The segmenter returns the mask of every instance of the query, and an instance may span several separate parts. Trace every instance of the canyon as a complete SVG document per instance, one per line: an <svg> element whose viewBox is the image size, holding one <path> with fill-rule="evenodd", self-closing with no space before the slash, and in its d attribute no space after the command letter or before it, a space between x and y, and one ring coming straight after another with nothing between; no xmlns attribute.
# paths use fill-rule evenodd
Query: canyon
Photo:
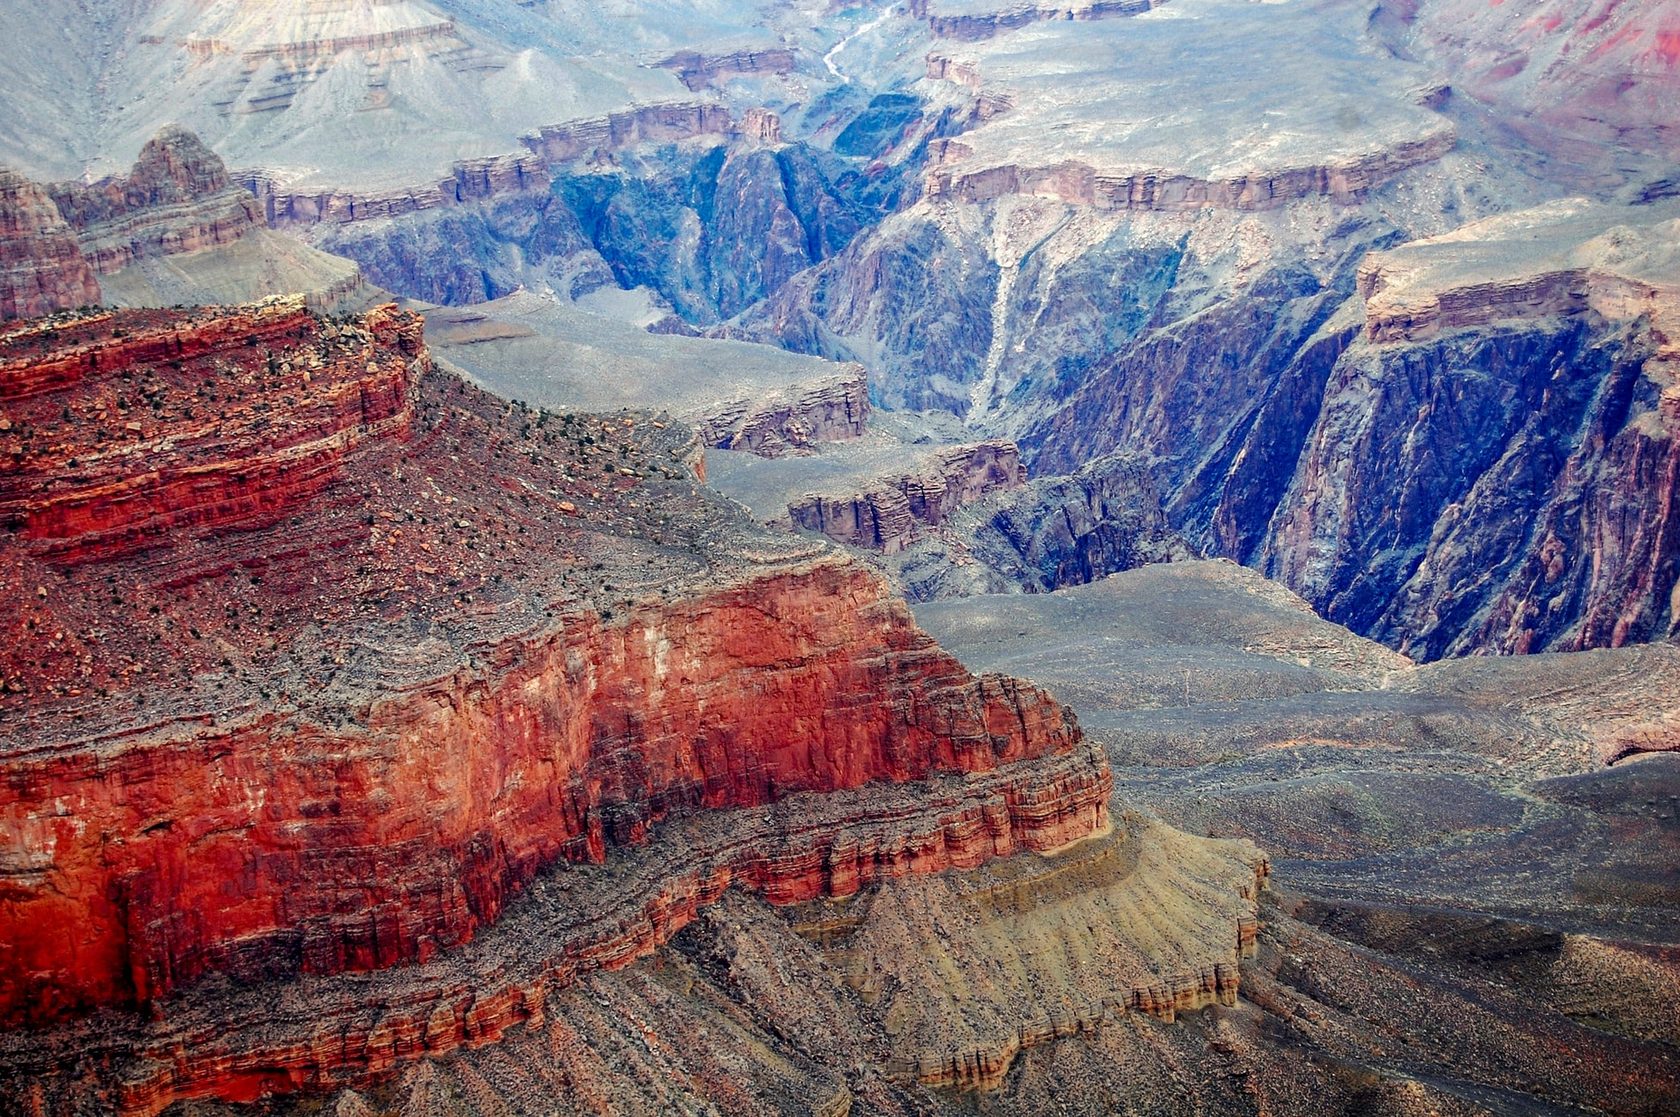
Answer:
<svg viewBox="0 0 1680 1117"><path fill-rule="evenodd" d="M59 18L0 9L0 457L0 902L0 1111L198 1117L611 1113L1661 1113L1675 1109L1680 536L1674 522L1680 209L1671 120L1680 18L1671 0L1515 6L1439 0L805 3L650 0L72 1Z"/></svg>
<svg viewBox="0 0 1680 1117"><path fill-rule="evenodd" d="M4 1053L9 1104L43 1112L101 1095L123 1113L156 1113L179 1101L376 1084L407 1064L541 1023L543 1000L592 970L617 968L656 950L732 884L779 906L854 895L894 879L1061 849L1097 835L1127 847L1196 839L1112 824L1108 767L1059 702L1003 676L971 676L919 631L879 577L823 547L763 532L695 484L701 446L687 427L646 416L590 417L507 404L435 368L416 317L387 306L358 318L322 319L295 297L232 310L76 312L8 327L3 339L5 450L16 465L0 501L9 533L6 594L27 605L9 621L2 704L8 714L3 1014L17 1039ZM1264 864L1257 850L1209 846L1199 871L1227 897L1168 938L1122 935L1141 993L1118 1007L1160 1013L1233 994L1237 952ZM86 1075L62 1071L61 1045L106 1053ZM75 1023L94 1009L135 1013L115 1028ZM931 1034L920 1049L936 1068L948 1050ZM266 1006L269 988L291 999L279 1018Z"/></svg>

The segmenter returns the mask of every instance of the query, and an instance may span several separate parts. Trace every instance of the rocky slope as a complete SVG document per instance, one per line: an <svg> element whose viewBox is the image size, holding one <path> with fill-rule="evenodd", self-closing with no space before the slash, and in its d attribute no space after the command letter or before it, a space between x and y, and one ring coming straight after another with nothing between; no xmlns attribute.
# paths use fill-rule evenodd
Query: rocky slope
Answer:
<svg viewBox="0 0 1680 1117"><path fill-rule="evenodd" d="M1575 201L1507 215L1367 258L1361 269L1364 332L1335 365L1315 428L1273 522L1264 560L1267 569L1356 627L1427 655L1597 647L1673 637L1669 599L1677 574L1668 509L1674 494L1676 314L1680 272L1672 250L1673 210L1597 206ZM1391 457L1396 437L1410 440L1412 474L1393 478L1364 463ZM1352 451L1353 472L1327 462L1331 444ZM1343 546L1360 551L1356 573ZM1394 556L1387 565L1369 560L1380 551ZM1375 514L1372 496L1390 510Z"/></svg>
<svg viewBox="0 0 1680 1117"><path fill-rule="evenodd" d="M870 410L865 369L791 354L771 347L647 331L607 313L594 313L554 298L522 293L469 309L438 308L427 313L439 356L501 394L544 406L605 411L625 406L661 409L692 425L706 448L737 450L768 457L810 452L817 445L853 440L863 435Z"/></svg>
<svg viewBox="0 0 1680 1117"><path fill-rule="evenodd" d="M1571 164L1605 178L1631 163L1644 163L1643 173L1666 177L1680 148L1669 105L1680 86L1680 6L1666 0L1634 4L1606 2L1580 6L1555 1L1516 8L1448 0L1407 0L1379 5L1377 18L1401 48L1439 60L1457 89L1493 107L1502 123L1562 164L1555 173L1565 173Z"/></svg>
<svg viewBox="0 0 1680 1117"><path fill-rule="evenodd" d="M878 577L818 546L756 531L693 482L695 444L681 427L633 413L606 419L510 406L434 369L416 318L387 307L360 319L322 320L294 299L234 310L85 313L15 325L4 332L4 450L18 466L5 492L4 592L25 605L8 620L0 711L9 724L3 820L13 840L4 865L4 1084L12 1105L48 1111L98 1095L122 1112L155 1114L175 1101L373 1083L409 1062L542 1024L544 1001L587 971L620 966L657 948L732 883L779 905L849 895L875 883L1033 851L1047 854L1110 829L1108 770L1060 704L1003 676L971 677L918 630ZM1143 986L1235 962L1238 923L1253 906L1255 853L1209 848L1193 929L1166 939L1116 932ZM91 1061L62 1060L65 1045L93 1053Z"/></svg>
<svg viewBox="0 0 1680 1117"><path fill-rule="evenodd" d="M1418 656L1606 646L1672 636L1673 542L1667 534L1671 296L1675 264L1659 249L1671 236L1667 203L1549 202L1534 163L1470 101L1455 101L1427 57L1397 57L1387 24L1367 24L1348 8L1176 2L1158 13L1082 26L1048 21L933 53L930 99L970 110L952 135L932 139L923 195L737 319L730 331L838 359L868 353L876 398L887 407L948 410L977 434L1015 439L1035 478L1073 475L1136 492L1139 486L1095 475L1150 463L1144 518L1158 515L1195 550L1248 562L1289 584L1329 616ZM1262 72L1293 76L1265 90L1209 61L1240 50L1272 59ZM940 576L915 583L932 592L966 592L986 581ZM1219 88L1145 97L1207 72ZM1057 578L1080 580L1104 565L1056 560ZM1273 104L1285 86L1321 94ZM1018 566L1020 586L1044 583Z"/></svg>
<svg viewBox="0 0 1680 1117"><path fill-rule="evenodd" d="M1579 1108L1626 1114L1658 1113L1675 1105L1670 991L1679 972L1674 929L1680 743L1670 713L1680 681L1680 651L1660 645L1568 654L1470 658L1420 666L1315 616L1302 599L1227 561L1152 566L1053 594L982 597L917 606L918 618L973 669L1005 670L1055 687L1078 707L1088 733L1109 751L1122 792L1186 830L1252 838L1272 852L1272 887L1236 1009L1207 1012L1196 1026L1137 1034L1119 1026L1021 1057L992 1105L1021 1113L1068 1098L1067 1111L1100 1114L1128 1104L1141 1111L1275 1112L1293 1114L1530 1112ZM1156 1066L1145 1093L1135 1078Z"/></svg>
<svg viewBox="0 0 1680 1117"><path fill-rule="evenodd" d="M231 184L222 163L195 135L178 128L165 128L143 146L135 165L126 177L114 177L90 184L60 183L48 188L60 211L76 233L84 254L97 273L116 273L141 258L189 253L233 243L257 225L257 207L249 194Z"/></svg>

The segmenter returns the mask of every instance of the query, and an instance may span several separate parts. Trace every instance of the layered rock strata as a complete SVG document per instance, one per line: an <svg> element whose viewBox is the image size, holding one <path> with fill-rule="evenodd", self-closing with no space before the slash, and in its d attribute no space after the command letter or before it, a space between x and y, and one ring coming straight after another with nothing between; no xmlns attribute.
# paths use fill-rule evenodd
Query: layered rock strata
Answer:
<svg viewBox="0 0 1680 1117"><path fill-rule="evenodd" d="M0 186L0 220L6 224L8 247L0 273L0 286L12 293L0 316L19 317L107 302L132 306L242 302L295 291L305 291L315 306L337 308L364 298L362 277L355 265L270 233L259 202L231 181L221 160L191 133L169 126L145 144L130 172L91 183L63 182L39 186L11 175Z"/></svg>
<svg viewBox="0 0 1680 1117"><path fill-rule="evenodd" d="M1436 161L1457 146L1457 127L1429 106L1438 99L1439 81L1424 68L1395 58L1373 59L1355 23L1302 11L1209 0L1174 0L1174 19L1139 19L1075 25L1071 13L1026 27L959 51L940 49L929 55L927 74L939 99L971 104L975 127L931 145L924 196L973 203L1021 193L1100 210L1168 212L1214 208L1269 210L1306 197L1350 204L1410 168ZM1211 97L1203 72L1233 60ZM1363 91L1356 104L1348 92L1355 84Z"/></svg>
<svg viewBox="0 0 1680 1117"><path fill-rule="evenodd" d="M78 244L75 233L64 220L47 189L14 172L0 169L0 262L0 320L32 316L99 303L102 295L98 280Z"/></svg>
<svg viewBox="0 0 1680 1117"><path fill-rule="evenodd" d="M891 553L904 550L922 530L943 524L955 511L995 492L1024 486L1027 474L1014 443L990 441L971 445L946 448L920 461L912 473L880 478L865 484L860 492L848 495L812 495L788 506L787 515L795 525L850 545Z"/></svg>
<svg viewBox="0 0 1680 1117"><path fill-rule="evenodd" d="M1005 164L975 169L968 165L975 152L962 140L942 140L932 145L932 163L925 185L926 197L973 204L1016 194L1028 194L1104 211L1184 212L1209 207L1242 210L1270 210L1302 198L1325 198L1347 204L1409 168L1437 160L1456 146L1456 133L1445 128L1432 135L1354 157L1345 162L1271 169L1214 179L1173 172L1169 167L1114 171L1074 160L1046 166ZM981 116L999 115L995 107Z"/></svg>
<svg viewBox="0 0 1680 1117"><path fill-rule="evenodd" d="M1680 422L1680 301L1673 206L1609 207L1575 200L1506 215L1368 257L1360 267L1363 337L1343 354L1268 545L1267 567L1337 616L1432 654L1489 647L1507 652L1598 647L1673 637L1677 539L1672 507L1680 470L1675 441ZM1430 422L1428 460L1442 463L1399 482L1400 497L1360 498L1372 483L1396 484L1364 468L1346 476L1347 446L1362 460L1418 420L1417 406L1445 391L1459 393L1446 409L1474 452L1445 452ZM1373 587L1381 572L1352 572L1353 553L1380 537L1417 556L1380 592ZM1377 504L1396 509L1380 527Z"/></svg>
<svg viewBox="0 0 1680 1117"><path fill-rule="evenodd" d="M231 183L221 160L191 133L174 127L164 129L145 146L128 176L105 179L89 185L58 183L48 188L60 212L77 233L80 247L92 267L101 274L115 273L142 258L189 253L232 243L260 224L254 199Z"/></svg>
<svg viewBox="0 0 1680 1117"><path fill-rule="evenodd" d="M174 313L93 312L67 320L20 324L0 335L0 408L10 425L0 438L12 465L0 485L0 522L35 554L59 567L110 559L175 541L183 530L212 530L277 519L331 483L349 455L365 442L406 434L412 422L416 375L426 361L419 322L382 309L354 325L323 327L297 296L229 312L213 311L185 322ZM296 393L287 405L275 406L278 392ZM228 358L245 357L243 370Z"/></svg>
<svg viewBox="0 0 1680 1117"><path fill-rule="evenodd" d="M435 182L371 191L289 187L275 175L264 171L240 172L239 182L255 197L269 223L280 228L304 228L323 223L344 223L395 218L502 197L526 194L544 195L552 184L544 162L529 155L511 154L503 156L460 161L454 164L449 175Z"/></svg>
<svg viewBox="0 0 1680 1117"><path fill-rule="evenodd" d="M1534 318L1594 316L1610 323L1647 318L1662 349L1656 360L1672 361L1680 351L1680 249L1675 248L1680 220L1672 203L1639 208L1607 206L1576 198L1473 222L1442 236L1422 239L1365 257L1358 270L1358 291L1364 305L1364 335L1372 343L1426 342L1448 331Z"/></svg>
<svg viewBox="0 0 1680 1117"><path fill-rule="evenodd" d="M1128 813L1119 831L1054 860L1020 859L967 878L945 877L910 882L872 898L851 926L830 907L808 925L852 988L896 1025L897 1052L887 1067L893 1078L926 1086L989 1090L998 1087L1021 1051L1085 1032L1136 1011L1171 1023L1179 1014L1236 1002L1240 960L1253 956L1258 928L1257 900L1271 873L1269 860L1248 842L1205 842Z"/></svg>
<svg viewBox="0 0 1680 1117"><path fill-rule="evenodd" d="M864 432L869 412L866 374L862 366L852 365L845 374L713 407L696 422L701 438L709 447L745 451L771 458L792 451L809 451L819 444L859 438Z"/></svg>
<svg viewBox="0 0 1680 1117"><path fill-rule="evenodd" d="M526 139L527 145L542 159L551 163L567 162L600 151L610 151L641 143L668 143L703 135L729 135L738 133L740 129L727 107L713 102L651 104L610 114L604 117L542 127ZM763 124L754 124L755 129L762 129Z"/></svg>
<svg viewBox="0 0 1680 1117"><path fill-rule="evenodd" d="M545 126L521 137L530 151L457 161L443 179L375 189L323 188L312 184L294 185L282 174L258 168L239 172L238 181L256 197L269 222L277 227L303 230L318 226L403 218L456 207L519 197L544 198L552 187L551 166L644 143L668 143L705 135L740 136L771 143L780 140L780 120L766 110L749 110L737 120L725 106L695 101L641 106L601 117Z"/></svg>
<svg viewBox="0 0 1680 1117"><path fill-rule="evenodd" d="M1001 677L973 678L918 630L878 577L818 547L758 533L692 481L693 439L660 419L563 415L508 405L430 369L416 319L386 308L359 320L327 322L288 303L237 311L105 314L15 328L6 335L8 452L30 465L9 493L0 589L24 605L6 624L0 712L10 723L0 815L11 850L0 863L1 1014L17 1037L4 1054L25 1105L30 1081L101 1092L125 1112L152 1114L185 1097L248 1099L267 1092L370 1080L417 1056L490 1040L538 1013L545 994L584 969L622 965L665 940L732 881L779 903L847 895L872 881L1060 847L1107 827L1108 767L1050 696ZM45 411L121 409L148 409L132 436L147 458L87 435L65 444ZM58 1078L62 1043L104 1049L88 1081ZM95 1042L73 1021L93 1009L139 1010L149 1024L100 1023ZM571 895L556 865L593 865L597 886ZM213 973L253 987L248 1002L202 992ZM143 501L123 486L152 471ZM274 1013L271 983L296 1008Z"/></svg>
<svg viewBox="0 0 1680 1117"><path fill-rule="evenodd" d="M686 87L695 91L719 85L736 76L790 73L796 66L795 52L785 48L734 51L726 54L708 54L691 50L680 51L660 62L660 66L673 70Z"/></svg>
<svg viewBox="0 0 1680 1117"><path fill-rule="evenodd" d="M985 40L1001 33L1041 21L1084 21L1141 14L1161 5L1166 0L1078 0L1072 3L1001 6L993 4L930 4L926 17L935 37L965 41Z"/></svg>

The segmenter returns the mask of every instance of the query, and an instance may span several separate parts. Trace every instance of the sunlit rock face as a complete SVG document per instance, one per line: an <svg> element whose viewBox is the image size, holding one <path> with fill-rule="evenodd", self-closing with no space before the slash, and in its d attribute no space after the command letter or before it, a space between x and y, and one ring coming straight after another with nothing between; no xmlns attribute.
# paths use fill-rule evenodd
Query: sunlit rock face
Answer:
<svg viewBox="0 0 1680 1117"><path fill-rule="evenodd" d="M1672 5L1529 6L1335 0L926 0L867 6L710 0L151 0L0 16L0 304L0 430L0 882L0 1109L28 1113L321 1114L1164 1112L1458 1113L1482 1105L1647 1114L1676 1108L1676 799L1675 256Z"/></svg>
<svg viewBox="0 0 1680 1117"><path fill-rule="evenodd" d="M369 1082L416 1058L493 1037L539 1015L542 998L585 972L622 965L657 948L732 882L779 905L849 895L882 881L1059 848L1109 830L1109 770L1059 702L1003 676L973 677L918 630L880 578L823 547L756 530L694 483L699 447L685 426L634 414L606 419L511 406L435 369L417 317L387 306L360 317L322 319L296 297L229 310L77 312L11 325L3 335L5 445L16 467L0 491L6 592L26 606L8 622L4 706L21 733L7 746L5 826L16 842L6 870L4 1016L36 1038L7 1050L7 1091L47 1076L55 1091L114 1090L118 1110L155 1114L174 1100ZM296 1028L250 1018L209 1049L193 1041L204 982L218 976L242 983L285 982L312 1007ZM51 1047L94 1009L147 1010L97 1042L148 1069L117 1082L55 1069ZM571 863L612 865L597 889L550 908L520 907L520 896ZM502 977L437 982L417 970L484 940L472 956ZM545 924L536 955L513 949L520 918ZM436 1013L470 989L478 1007L449 1027ZM385 1020L376 1034L350 1022L372 1011ZM341 975L397 971L373 984Z"/></svg>

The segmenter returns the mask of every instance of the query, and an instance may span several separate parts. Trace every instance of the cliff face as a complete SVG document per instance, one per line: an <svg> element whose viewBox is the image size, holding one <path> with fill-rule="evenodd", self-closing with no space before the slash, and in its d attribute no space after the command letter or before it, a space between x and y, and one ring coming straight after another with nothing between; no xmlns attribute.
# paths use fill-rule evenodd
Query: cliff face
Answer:
<svg viewBox="0 0 1680 1117"><path fill-rule="evenodd" d="M725 54L710 54L689 50L680 51L658 64L675 71L686 87L696 91L721 84L738 75L783 74L793 71L797 62L794 51L787 49L738 50Z"/></svg>
<svg viewBox="0 0 1680 1117"><path fill-rule="evenodd" d="M535 156L511 155L462 161L453 165L450 175L436 182L378 191L292 189L261 170L241 172L240 183L258 202L269 224L281 228L305 228L321 223L339 224L395 218L507 196L546 193L551 183L546 167Z"/></svg>
<svg viewBox="0 0 1680 1117"><path fill-rule="evenodd" d="M0 484L0 519L36 553L61 566L103 560L172 541L185 529L214 531L278 518L331 482L347 456L365 441L406 433L411 423L415 380L425 360L418 321L381 310L355 326L320 328L297 296L195 320L187 330L173 314L104 312L46 325L14 327L0 351L0 405L12 424L2 437L13 467ZM289 405L276 408L272 399L280 390L296 393Z"/></svg>
<svg viewBox="0 0 1680 1117"><path fill-rule="evenodd" d="M0 288L6 291L3 313L8 319L109 301L122 305L233 302L304 290L319 305L334 306L352 297L362 284L355 266L269 234L260 202L230 180L222 161L191 133L170 126L151 138L128 173L88 183L62 182L39 186L10 173L0 183L0 215L7 247L0 270Z"/></svg>
<svg viewBox="0 0 1680 1117"><path fill-rule="evenodd" d="M234 242L261 222L253 198L230 183L222 162L191 133L168 127L146 144L129 176L106 179L86 186L62 182L48 188L61 213L76 232L83 251L97 272L114 273L141 258L188 253Z"/></svg>
<svg viewBox="0 0 1680 1117"><path fill-rule="evenodd" d="M819 532L842 543L892 553L904 550L922 530L940 526L959 509L998 491L1017 488L1025 483L1026 473L1017 448L1012 443L988 442L946 449L919 463L914 473L881 478L853 496L812 496L788 507L788 516L796 526Z"/></svg>
<svg viewBox="0 0 1680 1117"><path fill-rule="evenodd" d="M391 309L339 323L278 303L237 311L108 313L15 326L5 334L7 449L24 466L4 495L7 532L0 583L23 606L6 624L0 714L16 727L1 758L0 819L10 851L0 863L1 1018L31 1037L8 1053L8 1081L54 1079L55 1044L94 1042L125 1068L116 1107L150 1115L176 1100L369 1081L416 1057L486 1041L540 1015L543 997L591 969L621 965L656 948L733 881L779 904L853 893L872 881L1062 847L1108 825L1107 764L1050 696L998 676L972 677L919 630L877 577L825 551L755 532L692 482L693 442L660 422L524 412L431 371L417 320ZM210 973L254 987L291 980L292 1015L197 1000ZM149 1010L91 1042L74 1020L97 1008ZM606 865L576 897L550 886L557 865ZM76 419L141 411L115 432Z"/></svg>
<svg viewBox="0 0 1680 1117"><path fill-rule="evenodd" d="M920 780L942 772L987 772L1072 751L1079 738L1059 706L1003 679L974 680L922 636L866 572L831 563L762 578L676 607L637 609L619 626L586 621L541 639L503 643L490 654L508 669L443 677L372 703L356 730L261 715L238 725L149 725L92 749L51 748L9 759L7 816L30 865L14 867L14 899L1 933L15 954L3 1006L14 1024L102 1004L151 1004L213 971L249 978L373 969L424 960L496 921L510 897L555 860L602 861L609 847L645 843L672 811L758 806L796 794ZM1029 763L999 785L1001 810L973 815L973 832L920 855L820 841L776 859L749 842L705 874L733 870L776 900L847 894L878 876L946 867L1020 849L1049 849L1091 832L1106 817L1107 781L1099 770L1057 788ZM658 914L639 949L636 939L596 943L593 952L631 957L680 928L684 916ZM958 823L934 813L920 820L937 834ZM70 811L40 810L49 800L77 803ZM68 922L82 929L74 942L61 933ZM115 847L98 835L128 835Z"/></svg>
<svg viewBox="0 0 1680 1117"><path fill-rule="evenodd" d="M854 197L854 173L826 154L795 147L782 148L742 145L695 151L678 148L645 153L627 168L604 173L578 168L562 176L558 191L593 248L607 263L621 286L647 285L660 293L687 322L704 325L727 319L785 285L795 275L848 245L866 219L866 205Z"/></svg>
<svg viewBox="0 0 1680 1117"><path fill-rule="evenodd" d="M1085 488L1127 489L1118 453L1146 455L1160 513L1193 551L1237 559L1284 581L1332 618L1417 656L1592 647L1671 637L1676 542L1671 532L1674 350L1673 207L1665 201L1629 206L1573 201L1526 208L1466 187L1477 175L1468 152L1427 151L1433 162L1384 169L1344 191L1326 178L1275 181L1260 195L1163 206L1161 194L1105 196L1078 183L1018 180L972 195L931 197L890 218L738 319L742 333L834 358L869 352L874 393L885 406L950 410L984 433L1016 439L1036 477L1082 473ZM1016 558L981 562L1021 585L1076 583L1111 560L1070 543L1090 530L1024 507L1005 530ZM917 595L974 586L960 571L905 567L906 583ZM951 143L968 144L1021 111L1013 108Z"/></svg>
<svg viewBox="0 0 1680 1117"><path fill-rule="evenodd" d="M1659 209L1627 210L1575 201L1509 214L1366 258L1359 276L1364 312L1363 338L1339 360L1297 473L1273 524L1266 565L1337 618L1423 654L1603 647L1672 637L1677 546L1670 510L1675 492L1677 309L1671 215ZM1396 478L1373 465L1399 454L1398 440L1408 443L1409 473ZM1375 552L1407 556L1392 566L1369 561Z"/></svg>
<svg viewBox="0 0 1680 1117"><path fill-rule="evenodd" d="M47 190L12 171L0 170L0 261L0 320L38 315L98 303L102 297L97 278L80 248L73 230L68 226Z"/></svg>
<svg viewBox="0 0 1680 1117"><path fill-rule="evenodd" d="M1141 14L1161 5L1166 0L1078 0L1072 3L999 5L993 11L946 11L938 4L930 5L926 16L930 29L936 37L966 41L984 40L1006 31L1047 20L1089 20Z"/></svg>
<svg viewBox="0 0 1680 1117"><path fill-rule="evenodd" d="M807 387L770 392L755 399L743 399L711 409L697 424L701 439L708 446L722 449L743 450L770 458L793 451L809 451L817 444L857 438L863 435L869 412L866 374L862 367L853 365L845 375L822 380Z"/></svg>
<svg viewBox="0 0 1680 1117"><path fill-rule="evenodd" d="M1457 146L1456 133L1444 128L1434 134L1341 161L1213 179L1162 171L1106 172L1085 163L1070 161L1047 166L1004 164L973 169L966 165L974 153L971 147L959 140L940 141L935 147L925 186L926 196L974 203L1016 194L1031 194L1099 210L1174 212L1208 207L1254 210L1274 209L1301 198L1324 197L1347 205L1408 168L1435 161Z"/></svg>

